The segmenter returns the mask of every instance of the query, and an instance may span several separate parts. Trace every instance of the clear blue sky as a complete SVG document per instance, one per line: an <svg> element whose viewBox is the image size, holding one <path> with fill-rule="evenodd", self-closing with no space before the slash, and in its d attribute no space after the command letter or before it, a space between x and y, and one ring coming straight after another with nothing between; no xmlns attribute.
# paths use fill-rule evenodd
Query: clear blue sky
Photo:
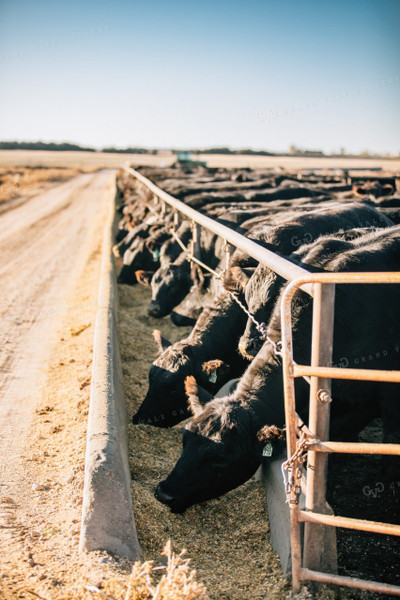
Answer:
<svg viewBox="0 0 400 600"><path fill-rule="evenodd" d="M258 149L287 150L292 143L300 147L336 151L343 147L348 151L390 152L397 155L400 150L400 0L290 0L204 1L197 3L187 0L86 0L0 0L0 140L69 141L92 146L201 147L225 145L235 148L252 147Z"/></svg>

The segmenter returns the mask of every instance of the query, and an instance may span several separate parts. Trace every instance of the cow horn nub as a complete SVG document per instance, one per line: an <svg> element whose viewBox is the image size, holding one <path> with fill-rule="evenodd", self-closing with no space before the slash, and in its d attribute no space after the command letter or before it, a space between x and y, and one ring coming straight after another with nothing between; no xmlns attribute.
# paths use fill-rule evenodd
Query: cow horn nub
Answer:
<svg viewBox="0 0 400 600"><path fill-rule="evenodd" d="M160 353L163 353L165 349L169 347L172 344L167 339L163 337L160 330L156 329L152 331L152 334L154 339L158 347Z"/></svg>
<svg viewBox="0 0 400 600"><path fill-rule="evenodd" d="M188 400L189 407L192 413L196 417L202 412L203 408L199 400L197 383L195 377L189 375L185 380L185 390Z"/></svg>

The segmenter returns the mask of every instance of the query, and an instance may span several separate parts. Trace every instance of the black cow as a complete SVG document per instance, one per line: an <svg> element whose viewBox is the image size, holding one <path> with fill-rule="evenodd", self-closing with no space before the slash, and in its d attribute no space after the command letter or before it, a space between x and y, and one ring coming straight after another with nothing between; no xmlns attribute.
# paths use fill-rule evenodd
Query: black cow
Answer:
<svg viewBox="0 0 400 600"><path fill-rule="evenodd" d="M188 262L185 252L182 252L178 258L172 263L166 266L161 266L154 274L151 281L152 293L152 299L148 306L148 314L153 317L160 318L171 313L174 307L180 304L187 295L195 281L197 269ZM201 252L200 259L211 268L215 269L218 265L223 256L223 248L224 244L223 240L214 234L207 231L202 230L201 237Z"/></svg>
<svg viewBox="0 0 400 600"><path fill-rule="evenodd" d="M172 239L169 227L159 227L154 226L145 239L135 239L131 246L124 252L123 259L123 264L118 277L118 283L125 283L133 285L138 282L137 271L141 271L145 272L144 280L138 280L148 286L150 280L154 273L161 267L165 268L180 255L181 249L176 241ZM188 242L190 238L190 224L187 222L183 222L178 230L179 235L184 243Z"/></svg>
<svg viewBox="0 0 400 600"><path fill-rule="evenodd" d="M140 238L147 239L151 233L151 228L157 225L157 217L153 216L148 218L145 222L132 228L123 239L113 246L113 252L114 256L119 257L123 257L124 254L132 245L134 243ZM164 225L159 222L158 227L162 227Z"/></svg>
<svg viewBox="0 0 400 600"><path fill-rule="evenodd" d="M189 380L187 390L195 418L184 430L182 454L170 475L157 486L156 498L178 513L197 503L218 496L238 486L254 474L262 459L263 442L261 432L268 440L269 434L268 426L283 427L285 422L281 360L274 353L270 343L266 342L243 376L234 393L227 397L215 399L207 403L204 409L200 406L193 381ZM333 364L345 364L350 367L362 366L376 369L395 370L400 369L400 285L347 285L337 286L335 308L335 336L333 352ZM400 405L398 401L398 386L390 383L334 380L332 388L332 405L330 439L353 439L375 417L382 416L385 441L394 441L400 435ZM325 264L326 270L345 272L396 271L400 264L400 233L396 228L377 236L368 246L340 252ZM295 295L293 306L294 359L300 364L310 364L311 345L312 301L308 295L301 291ZM303 420L307 418L309 394L309 385L301 378L296 380L296 408ZM280 319L280 304L278 300L269 324L269 337L276 341L281 338ZM322 244L320 259L325 262Z"/></svg>
<svg viewBox="0 0 400 600"><path fill-rule="evenodd" d="M222 284L220 280L210 274L204 274L199 266L195 264L193 264L194 271L193 275L194 279L192 286L188 294L179 305L176 306L170 315L171 321L178 326L183 326L194 325L205 307L212 303L214 299L222 290Z"/></svg>
<svg viewBox="0 0 400 600"><path fill-rule="evenodd" d="M160 251L164 242L170 238L170 234L168 228L162 227L145 239L139 238L126 250L123 256L123 264L118 276L118 283L123 283L133 285L137 283L137 279L134 273L138 270L144 270L155 271L160 265Z"/></svg>
<svg viewBox="0 0 400 600"><path fill-rule="evenodd" d="M168 228L163 228L167 232L163 237L163 244L158 243L157 236L152 236L146 242L145 246L150 250L151 254L149 253L146 260L141 265L139 260L135 261L134 266L130 266L129 271L131 276L135 277L137 281L147 287L151 287L151 282L155 273L161 269L164 273L168 273L168 266L176 260L182 253L181 247L176 240L172 237ZM191 238L191 226L188 221L184 221L178 228L177 233L183 243L187 244Z"/></svg>
<svg viewBox="0 0 400 600"><path fill-rule="evenodd" d="M175 344L160 356L151 367L149 377L149 390L133 422L147 422L166 427L174 425L188 416L187 410L170 418L171 411L185 407L184 380L187 375L200 373L200 384L212 392L212 387L205 379L201 371L201 364L207 360L220 359L232 367L229 372L230 378L240 375L238 364L243 369L238 362L237 346L229 346L238 342L247 321L246 315L227 293L216 298L209 310L204 311L189 338ZM390 221L381 218L378 212L362 205L352 209L344 209L343 217L347 217L342 221L335 217L329 227L333 224L340 230L340 224L350 226L349 213L353 212L358 215L352 222L354 226L368 216L369 220L376 219L380 222L385 223ZM284 228L279 227L279 236L275 236L274 241L290 248L292 242L288 239ZM234 263L240 266L251 264L247 257L238 253ZM254 240L259 236L265 242L265 229L260 226L257 231L251 234ZM311 218L300 221L310 227ZM325 218L329 222L329 212L324 211ZM296 228L296 235L301 236L300 230ZM321 213L317 213L316 219L320 220ZM219 378L217 383L222 385L223 381ZM325 231L330 230L325 223ZM277 230L273 228L268 230L274 232ZM200 345L204 344L204 351Z"/></svg>
<svg viewBox="0 0 400 600"><path fill-rule="evenodd" d="M149 370L149 387L146 397L132 420L133 423L146 423L162 427L170 427L190 416L184 386L185 378L189 375L195 375L202 387L211 392L215 392L228 380L241 375L245 367L245 362L237 351L238 340L246 322L246 315L227 292L223 291L201 314L188 338L169 346L165 343L160 349L162 353Z"/></svg>
<svg viewBox="0 0 400 600"><path fill-rule="evenodd" d="M335 205L326 209L319 209L303 214L275 227L263 227L262 242L268 249L273 249L293 262L298 262L307 251L307 246L321 235L343 231L342 238L351 239L364 235L366 226L390 227L394 222L369 205L351 204L349 205ZM241 269L236 265L232 267L225 279L228 288L236 288L238 284L245 289L245 298L249 310L259 323L268 323L269 318L277 296L285 281L273 271L261 263L255 270L253 268ZM249 319L244 333L239 344L239 348L242 355L250 360L256 355L262 344L260 336L253 321Z"/></svg>

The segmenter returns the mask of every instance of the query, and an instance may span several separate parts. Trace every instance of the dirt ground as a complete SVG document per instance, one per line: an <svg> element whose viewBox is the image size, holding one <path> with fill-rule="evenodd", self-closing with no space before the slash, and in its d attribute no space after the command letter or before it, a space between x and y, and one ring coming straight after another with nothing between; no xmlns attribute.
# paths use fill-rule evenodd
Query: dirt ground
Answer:
<svg viewBox="0 0 400 600"><path fill-rule="evenodd" d="M87 418L90 388L93 336L103 233L111 197L108 188L112 173L80 176L31 199L0 216L1 302L0 457L0 596L1 600L42 598L52 600L60 598L83 598L84 584L94 585L124 569L123 561L115 561L103 552L81 557L78 552Z"/></svg>
<svg viewBox="0 0 400 600"><path fill-rule="evenodd" d="M281 570L278 556L269 545L269 528L265 494L262 484L253 478L244 485L220 498L192 507L182 515L174 515L154 498L154 491L158 483L172 470L181 453L182 423L172 429L166 430L144 425L129 425L129 434L131 470L133 479L132 492L139 541L145 558L159 560L162 547L169 538L177 552L185 547L200 580L206 585L211 598L217 600L237 600L258 599L285 600L291 597L290 585ZM174 342L185 337L190 329L173 327L168 317L156 320L147 315L146 308L150 298L149 291L138 286L132 287L119 285L120 309L119 330L124 378L124 386L129 416L134 413L146 394L148 369L156 356L156 347L151 333L154 328L160 329L164 337ZM374 498L369 492L368 484L375 488L375 480L379 475L379 458L369 457L339 456L332 469L330 501L336 514L396 523L399 516L399 503L393 504L393 494L400 496L397 480L395 489L387 485L385 496ZM399 584L398 564L400 548L397 538L338 529L338 554L340 574ZM345 600L379 600L388 596L336 587L338 598ZM315 591L315 598L334 598L333 591ZM379 429L373 428L372 441L379 441ZM363 435L371 442L371 432L366 430ZM301 593L307 598L307 589Z"/></svg>
<svg viewBox="0 0 400 600"><path fill-rule="evenodd" d="M244 485L220 498L191 508L182 515L174 515L154 498L154 490L158 482L167 475L180 455L181 447L182 425L166 430L144 425L139 426L129 425L131 467L133 480L132 493L139 540L145 559L159 559L164 543L171 538L174 550L186 549L200 580L205 584L212 599L225 600L265 599L278 600L288 597L290 586L281 571L278 557L269 544L265 494L261 483L252 479ZM190 329L174 327L168 317L159 321L147 316L146 309L149 299L149 290L139 287L120 286L120 323L119 328L124 380L124 387L129 415L132 415L143 399L147 388L147 376L150 365L156 356L156 346L151 334L154 328L161 329L163 336L174 342L188 334Z"/></svg>

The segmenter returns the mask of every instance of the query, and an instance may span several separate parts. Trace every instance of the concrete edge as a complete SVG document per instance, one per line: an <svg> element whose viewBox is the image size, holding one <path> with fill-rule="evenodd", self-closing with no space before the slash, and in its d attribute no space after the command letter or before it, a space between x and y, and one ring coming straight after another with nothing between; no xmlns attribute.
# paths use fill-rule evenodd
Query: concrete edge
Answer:
<svg viewBox="0 0 400 600"><path fill-rule="evenodd" d="M282 570L286 576L291 576L292 567L291 544L291 534L290 511L289 506L286 502L286 496L281 469L281 465L286 459L286 449L281 454L274 458L264 462L256 475L263 484L266 494L268 514L270 529L270 542L273 549L279 554ZM337 573L337 556L336 527L324 527L324 544L325 552L321 557L321 570L330 573ZM304 473L302 480L302 492L299 499L299 505L301 509L305 508L306 473ZM331 508L327 502L326 510L328 514L334 514ZM302 523L301 528L301 538L303 543L304 528Z"/></svg>
<svg viewBox="0 0 400 600"><path fill-rule="evenodd" d="M122 385L122 372L117 327L117 306L116 279L112 251L112 242L115 214L116 183L114 179L105 192L109 199L109 214L103 237L101 270L94 338L92 376L85 462L85 474L79 551L105 550L128 558L133 561L141 559L141 552L136 531L130 487L131 481L128 457L127 429L127 417Z"/></svg>

